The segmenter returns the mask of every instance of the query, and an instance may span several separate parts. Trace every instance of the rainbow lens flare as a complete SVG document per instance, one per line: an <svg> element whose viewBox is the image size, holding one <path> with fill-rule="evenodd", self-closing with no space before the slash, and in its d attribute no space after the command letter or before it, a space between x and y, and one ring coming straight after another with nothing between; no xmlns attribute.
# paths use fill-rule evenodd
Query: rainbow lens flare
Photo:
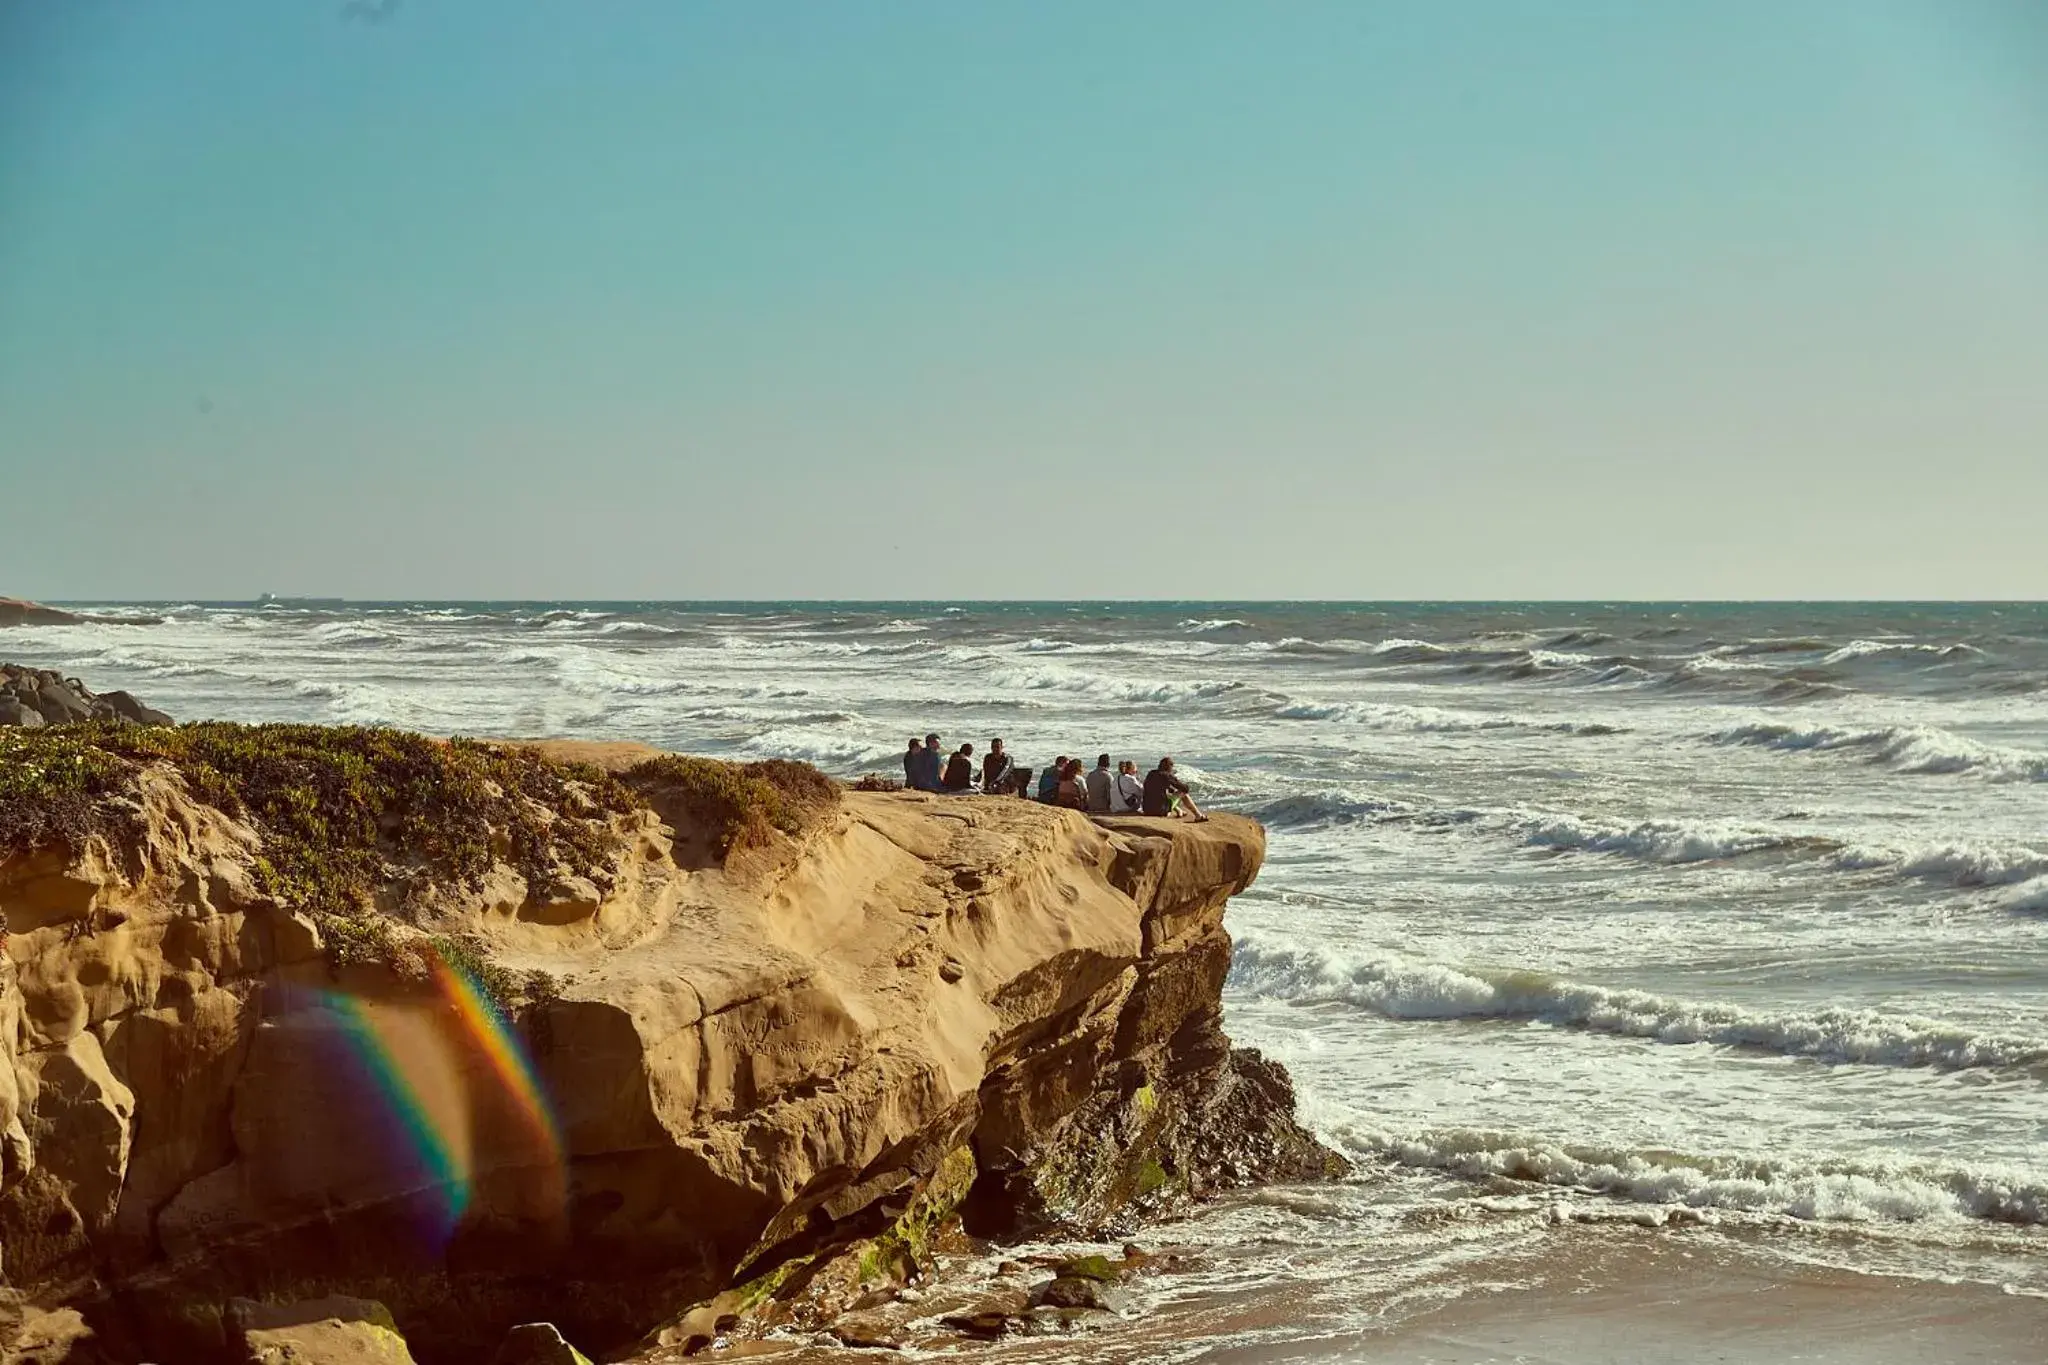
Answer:
<svg viewBox="0 0 2048 1365"><path fill-rule="evenodd" d="M530 1054L510 1021L474 978L436 953L430 954L429 989L365 994L326 989L296 998L284 1018L304 1042L293 1065L304 1078L287 1101L296 1111L275 1115L273 1180L299 1197L331 1207L407 1203L419 1210L417 1234L427 1252L444 1248L465 1226L514 1233L524 1239L559 1231L565 1222L566 1168L559 1126ZM291 1148L318 1145L321 1157L301 1163Z"/></svg>

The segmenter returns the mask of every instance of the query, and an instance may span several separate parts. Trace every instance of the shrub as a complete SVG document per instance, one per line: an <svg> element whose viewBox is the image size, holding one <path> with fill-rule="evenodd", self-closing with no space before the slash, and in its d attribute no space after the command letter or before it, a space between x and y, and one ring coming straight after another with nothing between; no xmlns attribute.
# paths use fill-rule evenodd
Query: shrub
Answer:
<svg viewBox="0 0 2048 1365"><path fill-rule="evenodd" d="M210 722L164 728L87 721L61 727L0 729L0 855L61 844L77 851L98 834L118 841L140 835L139 776L145 765L175 768L194 796L251 825L263 840L253 869L259 890L318 919L331 966L376 961L408 975L430 971L426 945L400 936L377 910L380 899L405 904L414 890L437 878L473 887L499 861L512 865L542 894L574 875L608 890L622 840L610 817L639 808L650 793L676 800L707 830L720 857L780 830L792 834L839 797L838 786L809 764L775 760L745 765L668 754L642 763L618 779L597 766L556 763L531 747L433 738L394 729ZM519 981L459 940L434 939L430 949L476 979L499 1004L552 989L552 983Z"/></svg>
<svg viewBox="0 0 2048 1365"><path fill-rule="evenodd" d="M413 872L433 872L472 885L501 857L539 888L550 889L565 872L605 883L619 840L605 814L633 806L632 795L599 770L554 764L529 749L449 741L388 729L209 722L176 727L132 727L98 723L5 732L0 738L0 848L31 848L59 842L78 849L94 834L120 835L134 829L136 773L144 763L163 762L178 770L195 796L254 826L264 841L256 869L259 887L280 901L322 916L350 916L373 898L378 889Z"/></svg>
<svg viewBox="0 0 2048 1365"><path fill-rule="evenodd" d="M814 814L840 799L837 784L810 765L780 759L742 765L697 757L665 755L637 764L623 775L624 784L650 797L675 803L691 821L702 827L721 858L736 849L765 843L773 830L797 834Z"/></svg>

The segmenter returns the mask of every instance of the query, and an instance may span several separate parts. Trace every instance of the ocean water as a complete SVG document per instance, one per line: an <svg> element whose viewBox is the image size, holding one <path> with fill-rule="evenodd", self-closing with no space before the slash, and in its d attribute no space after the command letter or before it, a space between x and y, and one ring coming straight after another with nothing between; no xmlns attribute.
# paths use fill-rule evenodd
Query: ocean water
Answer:
<svg viewBox="0 0 2048 1365"><path fill-rule="evenodd" d="M1667 1232L1751 1258L1988 1285L2048 1297L2048 605L478 604L313 607L167 604L162 624L0 630L0 659L65 668L99 691L121 686L181 718L387 723L441 733L631 738L713 755L802 757L838 774L895 773L906 737L936 728L949 744L999 735L1033 768L1059 755L1175 756L1205 803L1258 815L1272 835L1268 868L1228 916L1239 946L1226 1000L1229 1031L1292 1067L1308 1120L1359 1163L1359 1179L1338 1189L1270 1192L1225 1202L1174 1232L1211 1250L1211 1269L1164 1292L1223 1333L1294 1342L1521 1277L1563 1238ZM1281 1280L1314 1288L1278 1324L1216 1308Z"/></svg>

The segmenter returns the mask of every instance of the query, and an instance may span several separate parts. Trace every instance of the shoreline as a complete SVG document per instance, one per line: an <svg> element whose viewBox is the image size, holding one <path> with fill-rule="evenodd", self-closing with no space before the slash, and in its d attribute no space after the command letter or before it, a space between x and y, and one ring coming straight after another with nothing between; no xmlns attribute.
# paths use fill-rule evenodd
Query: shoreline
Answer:
<svg viewBox="0 0 2048 1365"><path fill-rule="evenodd" d="M1361 1334L1321 1359L1371 1365L1428 1361L1433 1365L1475 1365L1506 1360L1539 1365L1620 1365L1647 1360L1693 1365L1721 1362L1795 1360L1820 1365L1918 1365L1932 1361L1969 1361L1987 1365L2028 1365L2039 1361L2048 1327L2048 1301L1974 1283L1948 1283L1760 1261L1732 1245L1610 1235L1605 1240L1564 1253L1538 1285L1481 1295L1469 1294L1379 1332ZM1217 1362L1283 1360L1286 1355L1221 1353L1206 1358Z"/></svg>

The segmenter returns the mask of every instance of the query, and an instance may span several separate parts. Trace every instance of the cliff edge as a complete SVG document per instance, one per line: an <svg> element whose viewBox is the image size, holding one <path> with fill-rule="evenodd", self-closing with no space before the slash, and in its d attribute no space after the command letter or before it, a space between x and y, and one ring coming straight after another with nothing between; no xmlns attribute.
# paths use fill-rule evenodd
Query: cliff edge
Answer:
<svg viewBox="0 0 2048 1365"><path fill-rule="evenodd" d="M0 1274L20 1305L72 1305L93 1334L71 1360L237 1359L236 1307L349 1295L382 1302L423 1362L484 1359L510 1325L544 1317L593 1354L649 1343L684 1351L749 1319L827 1321L871 1287L916 1275L942 1228L989 1236L1112 1228L1236 1183L1329 1176L1342 1165L1295 1125L1286 1074L1223 1038L1219 997L1231 953L1223 906L1260 868L1264 832L1245 818L1096 820L1014 799L840 792L797 764L732 768L627 745L442 745L416 737L295 727L75 727L21 733L0 759L0 797L16 798L0 839Z"/></svg>

